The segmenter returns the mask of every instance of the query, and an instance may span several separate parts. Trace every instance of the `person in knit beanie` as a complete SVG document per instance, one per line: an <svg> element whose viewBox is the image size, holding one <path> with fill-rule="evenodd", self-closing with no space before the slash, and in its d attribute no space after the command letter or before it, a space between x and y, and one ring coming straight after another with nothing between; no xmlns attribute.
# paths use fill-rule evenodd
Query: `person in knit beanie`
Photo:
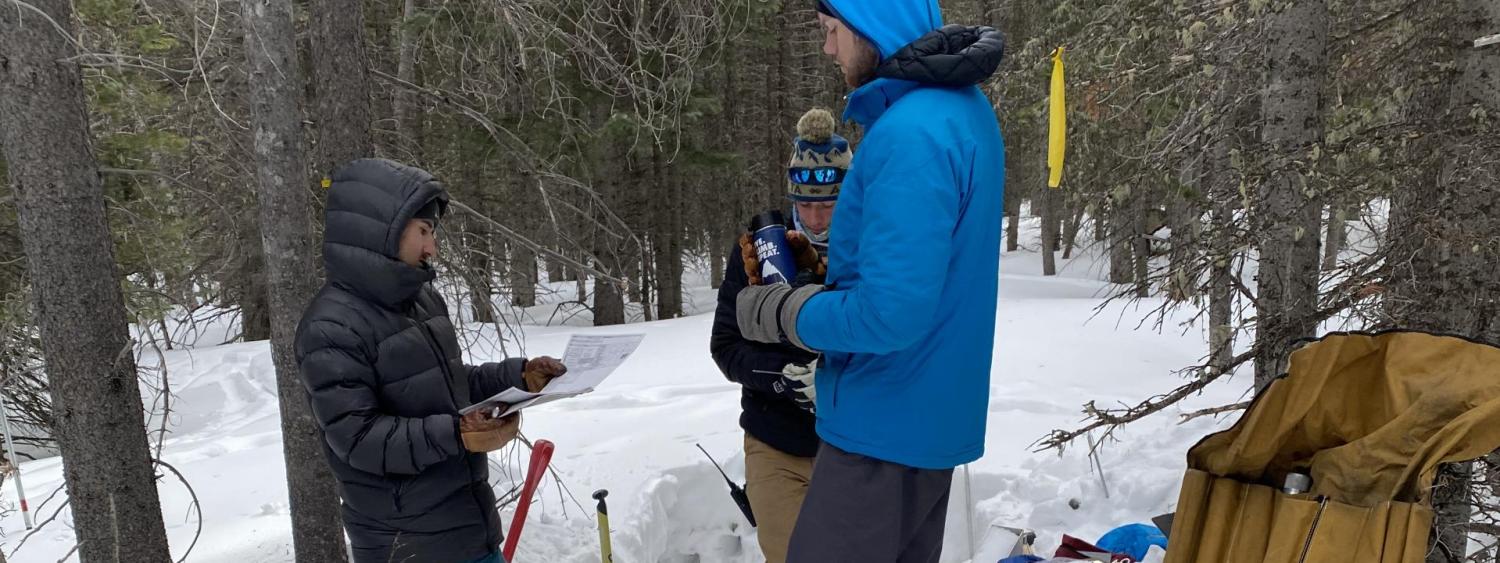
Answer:
<svg viewBox="0 0 1500 563"><path fill-rule="evenodd" d="M788 196L794 203L794 228L812 241L821 254L825 254L834 205L838 197L840 188L853 157L849 142L835 132L836 123L832 113L823 109L812 109L798 121L798 134L788 168Z"/></svg>
<svg viewBox="0 0 1500 563"><path fill-rule="evenodd" d="M818 355L786 344L762 344L745 339L739 331L735 297L744 287L761 284L757 258L748 233L732 248L718 296L719 300L710 345L712 356L727 379L743 386L741 425L745 431L747 494L758 525L758 540L768 563L785 563L791 535L810 482L819 442L814 414L815 394L812 382ZM827 245L835 203L853 155L848 142L834 133L835 119L828 110L814 109L801 118L787 172L794 230L788 232L788 242L799 266L792 286L823 283Z"/></svg>

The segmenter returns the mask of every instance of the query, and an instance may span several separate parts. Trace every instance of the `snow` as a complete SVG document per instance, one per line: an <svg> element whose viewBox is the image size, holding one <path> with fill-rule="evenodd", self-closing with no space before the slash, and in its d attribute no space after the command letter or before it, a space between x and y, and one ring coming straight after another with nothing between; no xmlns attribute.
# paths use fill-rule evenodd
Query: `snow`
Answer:
<svg viewBox="0 0 1500 563"><path fill-rule="evenodd" d="M1059 261L1061 276L1041 277L1035 220L1023 224L1024 249L1004 255L985 457L968 467L970 489L965 491L963 473L956 474L943 562L968 561L972 543L1006 535L990 526L1030 527L1039 533L1039 552L1050 553L1064 532L1091 541L1117 525L1141 522L1172 509L1188 446L1230 421L1203 417L1180 425L1181 412L1240 401L1249 385L1246 375L1215 384L1182 405L1147 418L1102 441L1095 472L1083 440L1061 454L1032 452L1033 444L1051 430L1080 427L1082 403L1093 400L1102 406L1132 404L1182 384L1181 368L1199 363L1206 349L1203 326L1178 326L1193 316L1190 310L1170 315L1162 333L1136 327L1160 301L1100 307L1110 288L1099 249L1081 249L1073 260ZM575 297L572 282L553 283L536 308L502 310L521 324L497 343L494 328L467 327L472 362L494 360L522 349L513 333L523 336L525 354L560 356L571 334L647 333L638 353L593 393L526 411L524 435L556 443L555 478L543 483L521 539L517 561L579 563L599 560L591 492L608 488L614 550L620 562L762 562L753 533L728 496L723 479L694 446L700 444L720 461L731 477L743 481L742 431L738 428L739 388L721 377L707 351L715 292L708 288L706 268L697 265L687 275L686 318L605 328L587 327L587 315L553 314ZM202 531L188 561L263 563L291 562L291 539L270 348L266 342L217 345L237 332L222 317L195 327L196 346L162 353L174 396L162 458L182 473L201 501L201 513L192 509L189 490L169 473L159 484L173 555L183 557L201 521ZM58 512L65 493L42 503L62 482L60 460L52 458L22 464L33 513L43 520ZM58 561L75 543L70 513L64 508L56 521L14 553L13 562ZM11 481L5 481L0 506L10 510L0 520L0 548L9 557L26 534ZM513 447L491 457L497 492L509 491L524 473L526 452ZM144 364L155 365L155 351L141 357Z"/></svg>

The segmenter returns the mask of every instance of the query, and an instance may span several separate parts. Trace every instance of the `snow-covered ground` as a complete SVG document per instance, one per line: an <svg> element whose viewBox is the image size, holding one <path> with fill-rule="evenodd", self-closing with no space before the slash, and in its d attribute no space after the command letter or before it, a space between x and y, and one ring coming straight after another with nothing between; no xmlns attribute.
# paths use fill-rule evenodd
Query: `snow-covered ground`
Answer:
<svg viewBox="0 0 1500 563"><path fill-rule="evenodd" d="M1086 251L1060 264L1061 276L1042 278L1039 255L1026 249L1003 256L986 456L970 466L969 488L957 477L943 562L968 561L971 540L981 543L990 524L1033 528L1048 553L1065 532L1091 541L1117 525L1140 522L1172 509L1187 447L1229 421L1202 418L1179 425L1181 412L1240 401L1249 384L1245 376L1217 384L1179 408L1158 413L1118 433L1099 450L1103 476L1092 470L1084 442L1063 453L1032 453L1032 444L1051 430L1078 427L1083 403L1131 404L1182 383L1176 370L1199 362L1206 348L1203 328L1167 324L1163 333L1136 329L1140 319L1160 303L1149 299L1136 308L1099 308L1109 288L1098 252ZM608 488L615 553L619 562L761 562L753 530L743 522L717 473L693 445L703 444L735 479L743 477L738 387L723 380L707 353L713 295L700 268L689 274L686 309L703 314L673 320L605 328L583 327L587 319L542 327L572 289L564 282L544 305L510 314L526 323L504 334L511 354L523 348L511 334L522 333L525 354L560 356L571 334L646 333L641 349L595 393L528 410L523 427L527 437L554 441L556 479L548 479L531 511L516 559L522 563L598 561L591 492ZM201 502L201 513L191 509L189 491L172 476L159 486L173 552L180 558L203 526L188 561L250 563L291 561L291 539L269 344L258 341L164 352L174 394L163 458L185 476ZM15 562L57 562L75 544L66 508L54 522L15 551L27 531L13 509L0 520L0 549ZM34 515L45 520L59 511L64 494L47 499L62 483L60 460L53 458L22 464ZM524 470L526 452L513 448L491 457L497 489L508 491ZM500 359L494 330L470 327L471 362ZM199 327L203 345L232 332L222 327ZM16 494L9 480L0 494L0 506L14 509ZM1023 247L1037 248L1035 223L1028 223ZM155 351L141 361L156 364Z"/></svg>

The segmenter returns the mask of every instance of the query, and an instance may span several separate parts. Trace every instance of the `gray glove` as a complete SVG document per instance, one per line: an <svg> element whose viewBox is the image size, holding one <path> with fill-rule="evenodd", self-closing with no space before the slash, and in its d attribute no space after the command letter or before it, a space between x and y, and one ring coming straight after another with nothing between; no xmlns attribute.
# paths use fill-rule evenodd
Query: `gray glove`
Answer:
<svg viewBox="0 0 1500 563"><path fill-rule="evenodd" d="M788 343L808 351L817 352L804 344L796 333L796 322L801 309L812 296L824 290L823 285L807 285L795 289L785 283L757 286L749 286L739 292L736 298L736 312L742 336L748 340L766 343Z"/></svg>

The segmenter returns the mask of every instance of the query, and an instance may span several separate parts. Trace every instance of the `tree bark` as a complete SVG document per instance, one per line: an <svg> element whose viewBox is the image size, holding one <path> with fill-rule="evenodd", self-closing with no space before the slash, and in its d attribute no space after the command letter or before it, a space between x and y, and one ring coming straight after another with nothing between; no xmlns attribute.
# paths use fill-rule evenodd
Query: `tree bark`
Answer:
<svg viewBox="0 0 1500 563"><path fill-rule="evenodd" d="M1007 220L1005 236L1006 244L1006 252L1013 252L1019 249L1019 226L1021 222L1021 211L1022 199L1016 190L1006 190L1003 195L1004 214Z"/></svg>
<svg viewBox="0 0 1500 563"><path fill-rule="evenodd" d="M508 267L507 288L512 306L523 307L531 307L537 304L537 286L539 282L539 271L538 258L535 252L518 244L511 244L509 254L502 254L497 250L495 256L504 258ZM538 213L528 211L529 207L534 205L531 195L526 193L526 183L520 173L512 172L508 174L507 186L509 195L508 206L518 222L516 226L523 233L535 232L540 223L534 218Z"/></svg>
<svg viewBox="0 0 1500 563"><path fill-rule="evenodd" d="M1058 235L1059 198L1057 193L1058 189L1044 188L1042 194L1037 200L1041 205L1041 244L1043 275L1048 276L1056 275L1056 258Z"/></svg>
<svg viewBox="0 0 1500 563"><path fill-rule="evenodd" d="M1168 297L1175 301L1186 301L1196 296L1198 288L1197 264L1203 255L1199 243L1201 232L1201 211L1196 200L1174 193L1168 199L1167 219L1172 231L1169 247L1169 274L1166 285Z"/></svg>
<svg viewBox="0 0 1500 563"><path fill-rule="evenodd" d="M1329 205L1328 210L1328 219L1325 245L1323 254L1322 271L1331 271L1337 268L1339 256L1345 245L1347 237L1347 220L1349 213L1347 207L1342 205Z"/></svg>
<svg viewBox="0 0 1500 563"><path fill-rule="evenodd" d="M262 341L271 339L271 326L269 306L267 301L266 286L265 250L260 237L261 227L253 222L248 221L241 229L239 244L241 251L241 264L233 274L233 295L240 309L241 339L246 342Z"/></svg>
<svg viewBox="0 0 1500 563"><path fill-rule="evenodd" d="M1436 27L1447 34L1430 39L1437 52L1420 54L1427 61L1454 60L1450 76L1438 76L1413 94L1411 113L1425 131L1415 148L1422 184L1397 191L1392 203L1385 260L1389 269L1384 302L1392 326L1454 334L1486 341L1500 340L1500 253L1495 234L1500 232L1500 163L1493 158L1500 150L1494 126L1473 118L1477 113L1500 114L1500 47L1472 48L1468 43L1500 27L1500 5L1490 0L1447 0L1428 7L1439 19ZM1460 560L1465 557L1472 508L1470 463L1444 467L1433 493L1435 532L1427 562L1447 562L1450 551Z"/></svg>
<svg viewBox="0 0 1500 563"><path fill-rule="evenodd" d="M410 89L396 88L392 102L392 107L398 139L398 146L402 148L403 158L418 163L423 143L421 132L421 120L418 113L420 109L418 94ZM416 61L418 49L418 36L414 21L420 6L420 0L404 0L403 12L399 22L397 75L399 79L414 84L419 83L416 71Z"/></svg>
<svg viewBox="0 0 1500 563"><path fill-rule="evenodd" d="M552 283L562 281L566 281L567 276L565 264L559 260L555 260L550 257L546 259L546 270L547 282ZM559 247L554 247L554 249L560 252Z"/></svg>
<svg viewBox="0 0 1500 563"><path fill-rule="evenodd" d="M623 278L629 282L629 286L625 296L628 302L638 304L648 300L645 290L649 285L646 279L646 269L644 265L644 260L632 260L625 261Z"/></svg>
<svg viewBox="0 0 1500 563"><path fill-rule="evenodd" d="M624 307L624 300L621 289L614 283L606 280L596 279L594 287L594 326L607 326L625 324ZM610 269L606 271L615 272L619 269Z"/></svg>
<svg viewBox="0 0 1500 563"><path fill-rule="evenodd" d="M1134 196L1129 187L1121 187L1114 190L1110 198L1108 240L1110 251L1110 282L1116 284L1125 284L1133 282L1135 273L1133 267L1134 239L1139 238L1132 208Z"/></svg>
<svg viewBox="0 0 1500 563"><path fill-rule="evenodd" d="M1095 226L1093 234L1093 239L1095 243L1101 243L1106 241L1109 230L1108 216L1111 211L1107 206L1099 206L1096 210L1095 216L1093 217Z"/></svg>
<svg viewBox="0 0 1500 563"><path fill-rule="evenodd" d="M512 304L518 307L533 307L537 301L536 286L538 282L538 267L536 255L530 250L517 245L513 245L508 259L509 269L509 290Z"/></svg>
<svg viewBox="0 0 1500 563"><path fill-rule="evenodd" d="M725 273L726 264L730 257L723 253L728 244L729 236L724 235L722 231L716 229L711 231L708 240L708 252L710 259L710 280L711 288L716 290L721 287Z"/></svg>
<svg viewBox="0 0 1500 563"><path fill-rule="evenodd" d="M665 198L655 215L657 230L655 249L657 298L657 318L663 320L682 316L682 273L683 269L682 254L682 182L674 174L670 174L664 162L660 147L652 152L652 175L655 185L665 188Z"/></svg>
<svg viewBox="0 0 1500 563"><path fill-rule="evenodd" d="M1132 250L1134 271L1134 282L1136 286L1136 296L1142 298L1150 297L1150 264L1152 256L1151 239L1145 235L1155 230L1148 227L1149 214L1145 194L1137 194L1132 200L1133 212L1129 215L1132 217L1130 233L1132 237L1130 245Z"/></svg>
<svg viewBox="0 0 1500 563"><path fill-rule="evenodd" d="M1286 369L1295 341L1315 335L1317 324L1313 317L1318 297L1320 204L1307 191L1311 175L1303 163L1323 137L1324 84L1328 75L1328 8L1325 0L1285 0L1274 5L1267 24L1267 85L1262 94L1264 123L1261 138L1271 154L1270 167L1258 193L1259 262L1257 327L1256 388L1261 389Z"/></svg>
<svg viewBox="0 0 1500 563"><path fill-rule="evenodd" d="M470 253L470 258L464 268L468 272L464 280L469 289L472 318L476 323L493 324L498 321L493 301L495 286L493 281L494 263L489 248ZM503 253L505 245L501 242L493 245L494 252ZM482 230L476 235L483 239L490 236L487 230Z"/></svg>
<svg viewBox="0 0 1500 563"><path fill-rule="evenodd" d="M38 13L13 4L0 8L0 139L18 213L18 229L31 280L35 323L38 328L53 402L53 427L61 455L80 559L85 563L122 562L168 562L170 558L149 446L143 424L144 415L125 307L97 162L93 153L81 69L65 60L78 53L61 31L77 36L71 3L65 0L31 0Z"/></svg>
<svg viewBox="0 0 1500 563"><path fill-rule="evenodd" d="M1071 258L1077 242L1077 236L1086 213L1086 207L1078 204L1077 209L1073 210L1064 227L1062 236L1063 240L1063 251L1062 258L1065 260Z"/></svg>
<svg viewBox="0 0 1500 563"><path fill-rule="evenodd" d="M307 160L298 88L302 83L297 58L291 0L246 0L241 3L249 71L250 102L253 120L254 152L261 231L265 256L273 357L276 371L284 456L296 560L303 563L347 561L340 505L335 481L324 455L324 438L313 417L300 376L295 353L295 334L302 314L320 284L313 256L312 200L307 179Z"/></svg>
<svg viewBox="0 0 1500 563"><path fill-rule="evenodd" d="M314 94L315 112L312 120L315 124L315 173L326 175L355 159L375 156L372 130L373 112L371 105L372 82L369 76L364 32L365 22L363 3L359 0L318 0L311 3L311 54L313 69L310 83Z"/></svg>
<svg viewBox="0 0 1500 563"><path fill-rule="evenodd" d="M1209 167L1205 183L1212 202L1209 235L1209 321L1210 365L1214 373L1225 373L1233 356L1234 322L1232 308L1236 289L1233 284L1233 238L1230 234L1234 228L1234 198L1227 195L1232 193L1231 180L1228 176L1231 169L1229 141L1225 140L1226 135L1219 135L1210 148Z"/></svg>

